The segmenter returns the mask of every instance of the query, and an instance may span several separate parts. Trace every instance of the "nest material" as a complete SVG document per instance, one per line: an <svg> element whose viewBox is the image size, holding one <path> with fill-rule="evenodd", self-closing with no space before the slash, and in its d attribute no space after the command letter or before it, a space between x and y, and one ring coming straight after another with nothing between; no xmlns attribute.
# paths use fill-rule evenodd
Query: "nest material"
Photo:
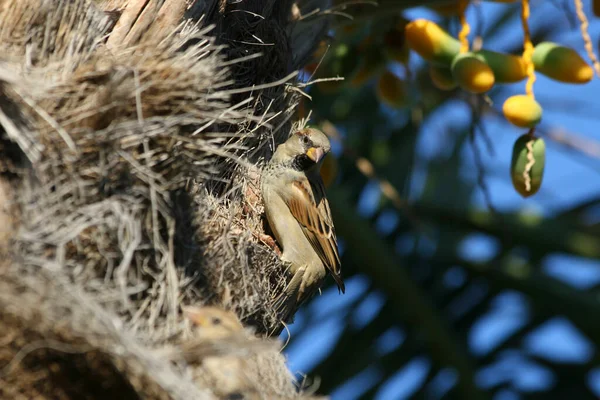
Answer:
<svg viewBox="0 0 600 400"><path fill-rule="evenodd" d="M259 162L290 132L295 96L285 88L287 69L279 64L291 58L286 37L284 4L266 1L258 12L265 15L262 23L240 18L230 30L227 10L212 9L205 19L217 23L217 40L210 37L212 31L191 21L165 33L155 26L121 46L107 48L106 39L115 25L115 13L104 11L92 0L5 0L0 3L0 154L3 187L10 209L1 216L15 227L11 239L0 243L4 264L0 266L0 342L0 393L7 398L76 398L97 395L104 398L116 393L119 398L201 399L226 396L210 380L193 378L202 366L202 355L196 365L164 357L164 349L185 343L192 335L181 313L181 306L215 304L230 309L259 333L276 332L281 328L270 305L274 296L286 284L280 263L274 253L257 239L264 230L260 200L256 194L257 168L250 162ZM237 344L234 351L248 351L251 370L258 371L246 398L288 398L300 396L276 346L258 348L251 339ZM259 31L278 43L275 55L234 61L242 46L230 44ZM254 83L247 68L256 67ZM225 53L220 44L231 42Z"/></svg>

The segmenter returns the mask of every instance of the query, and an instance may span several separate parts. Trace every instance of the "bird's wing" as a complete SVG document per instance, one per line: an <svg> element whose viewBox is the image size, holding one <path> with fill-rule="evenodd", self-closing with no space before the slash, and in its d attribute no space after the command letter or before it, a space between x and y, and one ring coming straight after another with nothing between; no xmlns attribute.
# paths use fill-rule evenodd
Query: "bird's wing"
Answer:
<svg viewBox="0 0 600 400"><path fill-rule="evenodd" d="M320 176L313 180L312 185L307 178L304 176L293 181L291 195L285 197L284 199L292 214L302 227L305 235L319 256L323 263L328 269L335 280L340 290L345 293L345 287L341 277L341 264L337 245L337 241L330 210L328 202L326 198L323 183Z"/></svg>

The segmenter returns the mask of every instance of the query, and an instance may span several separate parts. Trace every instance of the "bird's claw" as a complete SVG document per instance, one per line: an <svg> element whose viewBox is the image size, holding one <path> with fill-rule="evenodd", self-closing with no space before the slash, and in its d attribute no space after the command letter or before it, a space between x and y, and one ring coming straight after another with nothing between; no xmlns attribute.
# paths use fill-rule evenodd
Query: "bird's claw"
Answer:
<svg viewBox="0 0 600 400"><path fill-rule="evenodd" d="M280 258L282 254L282 253L279 247L272 236L265 234L260 234L260 235L259 239L265 244L271 248Z"/></svg>

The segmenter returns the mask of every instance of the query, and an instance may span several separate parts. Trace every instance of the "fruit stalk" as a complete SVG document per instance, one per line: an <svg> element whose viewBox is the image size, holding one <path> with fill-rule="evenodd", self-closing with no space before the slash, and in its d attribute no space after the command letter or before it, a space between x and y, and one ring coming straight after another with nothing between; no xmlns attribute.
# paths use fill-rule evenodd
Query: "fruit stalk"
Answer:
<svg viewBox="0 0 600 400"><path fill-rule="evenodd" d="M469 51L469 47L468 36L470 32L470 26L466 19L466 9L469 3L469 0L459 0L459 13L460 17L461 29L458 36L460 43L460 53L465 53Z"/></svg>
<svg viewBox="0 0 600 400"><path fill-rule="evenodd" d="M528 78L526 85L526 94L534 99L533 86L536 78L532 58L534 47L531 41L531 37L528 22L530 14L530 9L529 0L522 0L521 5L521 19L524 35L524 49L522 57L526 67Z"/></svg>
<svg viewBox="0 0 600 400"><path fill-rule="evenodd" d="M577 16L580 22L580 28L584 42L586 50L590 59L595 70L597 75L600 76L600 64L596 56L594 51L592 42L588 32L588 28L589 24L585 13L583 9L583 5L581 0L574 0L576 11Z"/></svg>

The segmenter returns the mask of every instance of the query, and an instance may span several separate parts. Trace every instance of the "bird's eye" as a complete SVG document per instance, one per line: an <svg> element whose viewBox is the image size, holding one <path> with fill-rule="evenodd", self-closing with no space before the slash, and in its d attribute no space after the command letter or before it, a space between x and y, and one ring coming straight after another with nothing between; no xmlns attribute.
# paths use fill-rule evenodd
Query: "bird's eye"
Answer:
<svg viewBox="0 0 600 400"><path fill-rule="evenodd" d="M301 139L302 143L306 145L310 143L310 138L307 136L302 136Z"/></svg>
<svg viewBox="0 0 600 400"><path fill-rule="evenodd" d="M221 319L217 317L213 317L212 320L213 325L219 325L221 323Z"/></svg>

